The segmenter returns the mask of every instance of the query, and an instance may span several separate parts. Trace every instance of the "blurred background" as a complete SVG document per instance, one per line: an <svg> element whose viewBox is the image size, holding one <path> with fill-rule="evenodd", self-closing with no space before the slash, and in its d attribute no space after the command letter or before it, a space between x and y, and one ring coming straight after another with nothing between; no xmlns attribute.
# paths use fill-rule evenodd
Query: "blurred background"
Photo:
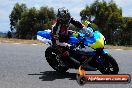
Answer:
<svg viewBox="0 0 132 88"><path fill-rule="evenodd" d="M126 0L76 0L46 0L48 1L40 0L1 0L0 3L0 37L3 38L10 38L21 39L36 40L37 31L42 31L46 29L51 29L51 25L55 22L56 18L57 9L63 7L67 8L70 12L72 17L81 22L84 18L85 18L91 22L93 27L97 30L99 31L105 36L107 44L116 45L131 46L132 44L132 9L131 5L132 1L130 0L126 2ZM77 28L72 25L69 27L73 30L77 30Z"/></svg>

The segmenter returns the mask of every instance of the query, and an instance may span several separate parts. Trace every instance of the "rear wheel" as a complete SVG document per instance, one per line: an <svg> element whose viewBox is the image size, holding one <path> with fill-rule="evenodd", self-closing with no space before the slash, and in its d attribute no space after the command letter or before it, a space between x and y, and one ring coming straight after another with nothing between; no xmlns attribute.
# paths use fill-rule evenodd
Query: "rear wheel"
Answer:
<svg viewBox="0 0 132 88"><path fill-rule="evenodd" d="M103 61L103 64L98 67L99 71L103 74L118 74L119 70L118 64L117 63L115 59L109 54L104 54L106 55L102 55L101 57Z"/></svg>
<svg viewBox="0 0 132 88"><path fill-rule="evenodd" d="M55 49L50 46L50 47L47 48L45 52L45 56L47 61L52 68L57 71L61 73L67 72L66 71L70 68L59 58L61 58L61 54L58 52L59 51Z"/></svg>

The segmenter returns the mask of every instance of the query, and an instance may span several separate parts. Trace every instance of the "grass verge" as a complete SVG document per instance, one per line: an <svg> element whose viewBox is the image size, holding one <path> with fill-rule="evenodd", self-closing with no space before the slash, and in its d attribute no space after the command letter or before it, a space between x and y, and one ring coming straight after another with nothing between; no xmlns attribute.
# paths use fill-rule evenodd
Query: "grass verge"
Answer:
<svg viewBox="0 0 132 88"><path fill-rule="evenodd" d="M105 45L105 48L108 49L119 49L128 50L132 50L132 46L119 46L109 45Z"/></svg>
<svg viewBox="0 0 132 88"><path fill-rule="evenodd" d="M0 43L16 43L29 44L37 44L42 45L43 43L37 40L28 40L20 39L16 39L10 38L12 39L6 38L0 38ZM128 50L132 50L132 46L116 46L110 45L106 45L105 48L108 49L119 49Z"/></svg>
<svg viewBox="0 0 132 88"><path fill-rule="evenodd" d="M16 43L29 44L42 44L40 41L36 40L30 40L18 39L10 38L12 39L6 38L0 38L0 43Z"/></svg>

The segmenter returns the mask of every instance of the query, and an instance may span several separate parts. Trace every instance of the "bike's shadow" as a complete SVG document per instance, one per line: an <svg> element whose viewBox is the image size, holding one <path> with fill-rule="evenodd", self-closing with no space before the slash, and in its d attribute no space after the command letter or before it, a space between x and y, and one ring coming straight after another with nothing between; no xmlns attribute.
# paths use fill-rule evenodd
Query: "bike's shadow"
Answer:
<svg viewBox="0 0 132 88"><path fill-rule="evenodd" d="M54 71L44 71L46 72L41 72L38 74L27 74L30 75L42 75L38 78L41 79L43 81L53 81L57 79L63 79L76 80L76 73L68 73L70 72L62 73L64 74Z"/></svg>

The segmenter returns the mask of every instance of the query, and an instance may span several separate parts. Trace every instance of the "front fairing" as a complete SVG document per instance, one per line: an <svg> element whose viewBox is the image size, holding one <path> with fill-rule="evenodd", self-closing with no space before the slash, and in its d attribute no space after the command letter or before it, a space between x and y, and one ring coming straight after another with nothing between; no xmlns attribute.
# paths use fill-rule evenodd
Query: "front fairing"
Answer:
<svg viewBox="0 0 132 88"><path fill-rule="evenodd" d="M100 32L96 31L94 32L93 33L93 37L89 37L82 33L81 34L80 32L78 37L74 36L70 36L68 43L73 44L71 45L75 45L78 41L83 41L85 46L89 46L94 49L101 48L105 47L104 46L104 37Z"/></svg>
<svg viewBox="0 0 132 88"><path fill-rule="evenodd" d="M97 31L93 32L93 34L94 36L91 38L87 38L86 37L87 41L88 42L84 43L92 48L96 49L99 48L103 48L104 46L104 37L100 32Z"/></svg>

